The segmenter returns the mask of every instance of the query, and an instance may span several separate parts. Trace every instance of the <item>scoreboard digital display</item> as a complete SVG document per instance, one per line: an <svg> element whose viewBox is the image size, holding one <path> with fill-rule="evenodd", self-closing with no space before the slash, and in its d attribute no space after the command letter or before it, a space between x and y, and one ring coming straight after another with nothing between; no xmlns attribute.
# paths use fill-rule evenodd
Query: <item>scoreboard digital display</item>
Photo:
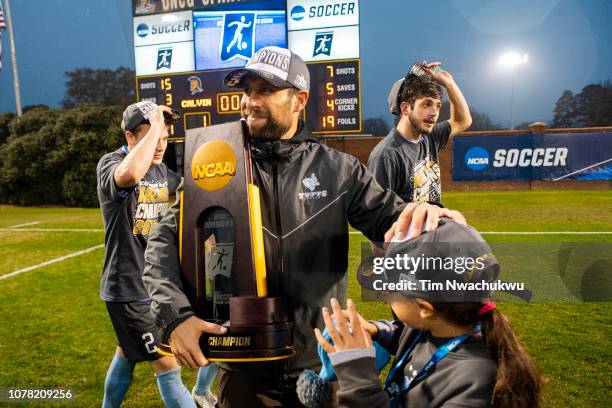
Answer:
<svg viewBox="0 0 612 408"><path fill-rule="evenodd" d="M240 103L242 91L224 86L223 79L229 70L217 70L204 73L196 71L185 73L137 77L137 99L150 101L177 109L184 117L170 131L170 138L183 137L187 129L223 123L240 119ZM308 64L311 77L311 87L309 99L304 114L307 127L314 133L323 134L361 132L361 114L359 70L359 59L346 61L328 61Z"/></svg>
<svg viewBox="0 0 612 408"><path fill-rule="evenodd" d="M195 70L204 70L243 67L255 51L267 46L287 47L285 11L281 10L264 11L260 10L256 11L248 10L244 11L222 12L193 12L195 47Z"/></svg>
<svg viewBox="0 0 612 408"><path fill-rule="evenodd" d="M171 107L179 111L183 118L170 129L170 140L180 141L185 137L185 130L239 120L242 91L225 87L223 78L234 67L244 66L258 48L271 45L289 48L307 63L311 78L310 96L304 114L306 125L312 133L326 135L362 132L359 45L359 0L198 0L179 2L160 0L133 0L133 30L137 73L136 82L137 101L148 100Z"/></svg>
<svg viewBox="0 0 612 408"><path fill-rule="evenodd" d="M307 126L313 133L324 134L356 132L361 132L360 73L359 59L353 60L331 61L307 63L311 78L310 96L305 111L305 119Z"/></svg>
<svg viewBox="0 0 612 408"><path fill-rule="evenodd" d="M233 88L225 87L223 80L228 70L219 70L217 71L207 71L205 77L203 73L197 71L185 73L141 77L137 77L137 99L141 101L145 100L168 106L178 110L183 118L170 129L170 138L184 137L186 129L190 129L233 121L240 119L240 101L243 93Z"/></svg>

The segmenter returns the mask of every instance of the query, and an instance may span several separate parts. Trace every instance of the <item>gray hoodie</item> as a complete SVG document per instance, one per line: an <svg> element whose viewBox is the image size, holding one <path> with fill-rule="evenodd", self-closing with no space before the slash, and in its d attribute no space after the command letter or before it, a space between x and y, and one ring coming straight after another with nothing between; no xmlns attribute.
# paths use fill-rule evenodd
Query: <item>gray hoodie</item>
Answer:
<svg viewBox="0 0 612 408"><path fill-rule="evenodd" d="M401 405L407 407L489 407L497 372L497 364L491 357L481 336L472 336L451 352L428 372L426 377L413 385L403 399ZM329 354L340 385L337 395L340 407L359 407L376 408L389 406L389 395L382 388L375 367L373 348L348 350ZM410 345L410 337L414 330L404 326L402 322L376 321L379 333L376 339L379 344L397 357L401 356ZM437 348L451 339L445 338L436 338L427 332L419 341L410 355L404 367L404 375L411 380L430 358Z"/></svg>

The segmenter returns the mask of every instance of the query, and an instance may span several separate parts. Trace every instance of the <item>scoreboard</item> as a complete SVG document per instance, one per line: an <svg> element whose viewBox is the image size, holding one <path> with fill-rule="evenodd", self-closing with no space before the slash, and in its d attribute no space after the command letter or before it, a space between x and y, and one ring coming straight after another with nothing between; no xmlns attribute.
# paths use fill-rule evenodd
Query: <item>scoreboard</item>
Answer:
<svg viewBox="0 0 612 408"><path fill-rule="evenodd" d="M242 94L239 90L225 87L223 80L227 72L225 69L216 71L208 71L205 76L200 72L195 71L177 74L168 74L160 76L149 76L137 77L137 98L140 102L145 100L169 106L179 111L183 118L170 129L170 138L184 137L186 130L240 119L240 103Z"/></svg>
<svg viewBox="0 0 612 408"><path fill-rule="evenodd" d="M308 63L311 80L310 96L305 111L305 119L309 129L315 134L335 134L361 131L360 87L359 74L359 59L342 61L329 61L313 63Z"/></svg>
<svg viewBox="0 0 612 408"><path fill-rule="evenodd" d="M244 66L258 49L271 45L286 47L302 57L309 69L311 78L310 96L304 114L305 123L312 133L337 135L361 132L361 106L359 40L359 0L132 0L136 74L136 96L138 101L146 100L172 107L181 113L182 119L171 128L170 140L181 141L188 129L234 121L240 118L241 91L225 86L223 80L226 74L233 69Z"/></svg>

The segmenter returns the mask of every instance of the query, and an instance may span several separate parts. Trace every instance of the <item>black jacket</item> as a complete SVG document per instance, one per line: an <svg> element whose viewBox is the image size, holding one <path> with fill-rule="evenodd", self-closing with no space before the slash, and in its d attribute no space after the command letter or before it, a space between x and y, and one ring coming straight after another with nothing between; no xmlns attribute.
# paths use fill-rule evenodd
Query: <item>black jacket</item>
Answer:
<svg viewBox="0 0 612 408"><path fill-rule="evenodd" d="M313 328L324 328L320 307L328 304L331 296L343 301L346 296L346 273L348 264L349 224L364 233L369 240L380 242L405 205L393 192L383 190L364 165L354 157L323 145L303 128L291 140L254 143L252 147L254 178L260 189L266 254L267 275L269 295L283 295L294 323L294 344L298 354L289 361L289 372L295 373L304 368L313 368L319 365ZM179 206L175 204L150 235L145 256L146 263L143 280L152 300L152 309L167 337L174 327L192 314L187 300L181 289L178 263L177 238Z"/></svg>

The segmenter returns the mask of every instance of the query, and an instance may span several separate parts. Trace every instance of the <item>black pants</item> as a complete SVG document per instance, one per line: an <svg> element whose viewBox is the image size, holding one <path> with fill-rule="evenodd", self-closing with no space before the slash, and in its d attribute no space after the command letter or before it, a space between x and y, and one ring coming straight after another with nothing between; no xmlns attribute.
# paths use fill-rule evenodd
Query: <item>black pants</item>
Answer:
<svg viewBox="0 0 612 408"><path fill-rule="evenodd" d="M239 408L246 407L250 408L269 407L293 407L300 408L304 407L299 401L295 391L297 378L288 376L284 374L285 365L284 361L248 364L250 368L238 371L230 370L220 366L217 373L218 397L218 408Z"/></svg>

